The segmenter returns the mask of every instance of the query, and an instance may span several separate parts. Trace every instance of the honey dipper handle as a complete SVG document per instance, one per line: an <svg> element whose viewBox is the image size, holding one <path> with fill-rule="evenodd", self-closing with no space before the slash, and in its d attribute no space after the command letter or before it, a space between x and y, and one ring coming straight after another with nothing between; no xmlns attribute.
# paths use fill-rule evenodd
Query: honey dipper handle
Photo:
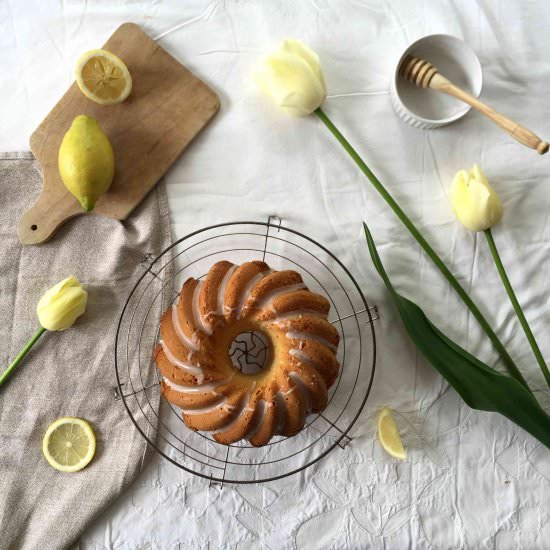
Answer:
<svg viewBox="0 0 550 550"><path fill-rule="evenodd" d="M506 117L489 106L480 101L468 93L454 85L448 79L437 73L430 82L429 87L445 93L463 101L471 106L483 114L507 132L519 142L526 146L536 150L540 154L545 154L549 149L549 144L543 141L536 135L532 132L518 123Z"/></svg>

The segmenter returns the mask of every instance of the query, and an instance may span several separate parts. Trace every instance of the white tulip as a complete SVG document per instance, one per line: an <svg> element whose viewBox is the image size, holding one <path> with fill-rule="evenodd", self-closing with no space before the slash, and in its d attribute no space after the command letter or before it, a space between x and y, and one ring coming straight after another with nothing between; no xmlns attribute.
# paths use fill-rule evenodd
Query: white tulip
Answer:
<svg viewBox="0 0 550 550"><path fill-rule="evenodd" d="M272 98L274 102L286 111L295 116L307 116L317 109L322 103L326 96L326 87L318 56L315 52L299 41L291 39L284 39L280 49L267 56L260 65L255 74L255 79L262 90Z"/></svg>
<svg viewBox="0 0 550 550"><path fill-rule="evenodd" d="M84 313L87 302L87 293L79 282L75 277L71 276L57 284L46 292L39 301L37 307L37 313L41 326L46 329L52 331L56 331L65 330L74 324L77 318Z"/></svg>
<svg viewBox="0 0 550 550"><path fill-rule="evenodd" d="M461 223L468 229L475 231L483 231L492 227L502 219L503 213L503 206L498 196L485 177L478 165L476 163L470 171L464 170L458 171L454 178L451 198L455 214Z"/></svg>

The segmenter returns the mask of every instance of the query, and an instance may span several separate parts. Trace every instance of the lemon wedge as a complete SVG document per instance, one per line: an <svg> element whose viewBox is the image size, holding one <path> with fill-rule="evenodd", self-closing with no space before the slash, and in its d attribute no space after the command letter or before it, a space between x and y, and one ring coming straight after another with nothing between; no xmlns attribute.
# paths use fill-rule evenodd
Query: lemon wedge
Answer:
<svg viewBox="0 0 550 550"><path fill-rule="evenodd" d="M43 438L42 449L45 458L52 467L63 472L75 472L84 468L91 460L95 454L96 442L94 432L88 423L82 419L71 417L62 417L50 424Z"/></svg>
<svg viewBox="0 0 550 550"><path fill-rule="evenodd" d="M119 57L105 50L98 49L86 52L78 59L75 71L76 81L80 89L86 97L101 105L110 105L119 103L125 100L132 90L132 79L127 67Z"/></svg>
<svg viewBox="0 0 550 550"><path fill-rule="evenodd" d="M385 406L379 413L377 419L377 432L379 441L384 450L394 457L402 460L406 460L407 454L403 446L391 409Z"/></svg>

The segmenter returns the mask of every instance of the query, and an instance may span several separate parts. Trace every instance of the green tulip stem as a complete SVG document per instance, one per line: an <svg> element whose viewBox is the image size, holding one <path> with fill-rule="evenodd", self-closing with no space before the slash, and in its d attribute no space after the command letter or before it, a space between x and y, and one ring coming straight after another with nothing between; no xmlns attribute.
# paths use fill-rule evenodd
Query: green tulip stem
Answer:
<svg viewBox="0 0 550 550"><path fill-rule="evenodd" d="M322 110L318 108L315 113L321 120L354 161L363 173L383 198L441 272L472 313L499 353L509 373L527 388L528 386L526 381L510 356L482 313L439 256L422 235L392 196L364 162L357 152Z"/></svg>
<svg viewBox="0 0 550 550"><path fill-rule="evenodd" d="M0 386L2 386L12 372L20 363L36 342L40 337L47 329L40 327L17 356L8 367L5 371L0 374Z"/></svg>
<svg viewBox="0 0 550 550"><path fill-rule="evenodd" d="M550 373L540 350L513 289L506 273L490 228L484 232L493 258L504 287L506 291L525 334L548 385L550 388Z"/></svg>

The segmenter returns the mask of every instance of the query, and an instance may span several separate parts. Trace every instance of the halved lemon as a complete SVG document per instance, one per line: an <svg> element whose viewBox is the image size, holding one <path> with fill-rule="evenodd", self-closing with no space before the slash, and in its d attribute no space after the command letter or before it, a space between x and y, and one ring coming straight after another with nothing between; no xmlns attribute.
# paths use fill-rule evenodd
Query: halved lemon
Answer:
<svg viewBox="0 0 550 550"><path fill-rule="evenodd" d="M403 446L391 409L386 407L379 412L377 420L377 428L378 438L383 449L392 456L399 459L404 460L407 458L407 453Z"/></svg>
<svg viewBox="0 0 550 550"><path fill-rule="evenodd" d="M56 469L65 472L76 472L87 466L95 454L96 442L94 432L88 423L80 418L68 417L62 417L50 424L43 438L42 449L44 455L49 464Z"/></svg>
<svg viewBox="0 0 550 550"><path fill-rule="evenodd" d="M75 71L76 81L80 89L86 97L101 105L110 105L122 102L127 98L132 89L132 79L127 67L119 57L105 50L98 49L86 52L78 59Z"/></svg>

